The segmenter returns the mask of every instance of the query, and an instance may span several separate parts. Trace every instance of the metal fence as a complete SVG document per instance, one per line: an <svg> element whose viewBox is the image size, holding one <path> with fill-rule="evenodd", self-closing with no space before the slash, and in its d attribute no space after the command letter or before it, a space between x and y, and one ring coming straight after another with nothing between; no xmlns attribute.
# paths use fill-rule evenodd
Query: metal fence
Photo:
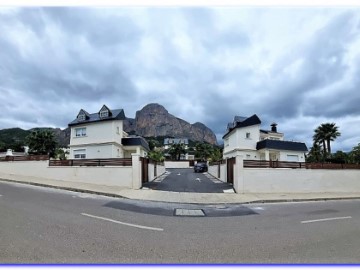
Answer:
<svg viewBox="0 0 360 270"><path fill-rule="evenodd" d="M325 163L314 163L296 162L276 161L254 160L244 160L244 168L281 168L304 169L360 169L360 164L345 164Z"/></svg>
<svg viewBox="0 0 360 270"><path fill-rule="evenodd" d="M107 159L78 159L58 160L49 160L49 166L132 166L132 159L130 158L111 158Z"/></svg>

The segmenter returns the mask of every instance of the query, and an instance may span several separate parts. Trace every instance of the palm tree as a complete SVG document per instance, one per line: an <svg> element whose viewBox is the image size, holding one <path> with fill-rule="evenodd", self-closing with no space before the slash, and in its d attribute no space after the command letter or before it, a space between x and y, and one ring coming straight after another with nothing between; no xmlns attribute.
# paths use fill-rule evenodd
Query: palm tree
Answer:
<svg viewBox="0 0 360 270"><path fill-rule="evenodd" d="M307 154L306 161L309 162L319 162L321 159L321 151L322 153L321 145L318 145L320 144L314 142L313 145L310 150L308 156Z"/></svg>
<svg viewBox="0 0 360 270"><path fill-rule="evenodd" d="M314 137L313 135L314 142L321 143L323 144L324 154L324 155L329 154L331 154L331 147L330 142L335 140L337 137L341 136L341 133L337 130L339 129L336 125L335 123L323 123L313 131L315 132ZM325 149L325 141L327 146Z"/></svg>

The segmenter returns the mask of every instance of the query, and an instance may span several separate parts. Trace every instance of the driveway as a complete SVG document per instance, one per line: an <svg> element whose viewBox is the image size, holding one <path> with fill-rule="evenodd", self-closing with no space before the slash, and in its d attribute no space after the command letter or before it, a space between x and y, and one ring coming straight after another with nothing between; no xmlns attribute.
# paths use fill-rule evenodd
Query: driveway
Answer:
<svg viewBox="0 0 360 270"><path fill-rule="evenodd" d="M142 184L144 188L148 188L156 190L179 192L211 193L220 193L229 192L233 193L233 189L232 185L220 181L207 173L194 173L192 169L166 169L169 173L165 178L161 177L154 181Z"/></svg>

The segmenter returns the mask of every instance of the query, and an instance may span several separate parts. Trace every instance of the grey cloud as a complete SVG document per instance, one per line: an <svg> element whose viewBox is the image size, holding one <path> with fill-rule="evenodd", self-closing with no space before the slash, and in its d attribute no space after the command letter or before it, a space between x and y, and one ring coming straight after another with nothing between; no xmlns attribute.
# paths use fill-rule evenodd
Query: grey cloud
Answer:
<svg viewBox="0 0 360 270"><path fill-rule="evenodd" d="M323 88L332 84L342 79L348 70L348 67L344 60L347 44L353 40L354 34L349 30L357 18L353 12L345 12L332 20L322 29L313 35L315 36L295 52L289 52L278 63L272 70L272 75L275 79L273 85L270 81L270 90L268 95L267 110L273 115L277 117L284 118L294 117L298 115L303 111L304 115L314 116L327 113L327 105L324 99L318 99L314 98L310 100L304 98L310 93L315 93ZM281 70L286 70L287 66L297 59L303 59L301 67L295 78L290 78ZM353 98L349 96L344 98L351 102Z"/></svg>

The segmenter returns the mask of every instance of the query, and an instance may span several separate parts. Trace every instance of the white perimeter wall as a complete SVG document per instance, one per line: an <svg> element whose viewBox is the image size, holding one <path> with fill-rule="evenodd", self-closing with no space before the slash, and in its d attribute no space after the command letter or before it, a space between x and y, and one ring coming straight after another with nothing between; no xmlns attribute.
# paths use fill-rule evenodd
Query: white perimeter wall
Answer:
<svg viewBox="0 0 360 270"><path fill-rule="evenodd" d="M189 161L165 161L164 163L166 168L170 168L174 169L181 168L190 168L189 163Z"/></svg>
<svg viewBox="0 0 360 270"><path fill-rule="evenodd" d="M149 182L152 181L158 177L165 173L166 169L165 171L165 166L164 166L157 164L156 168L157 172L156 174L158 175L154 176L154 166L155 168L154 164L149 163L148 166L148 170Z"/></svg>
<svg viewBox="0 0 360 270"><path fill-rule="evenodd" d="M215 177L224 182L227 182L227 175L226 164L221 164L220 167L220 178L218 178L218 165L210 166L209 165L208 173Z"/></svg>
<svg viewBox="0 0 360 270"><path fill-rule="evenodd" d="M25 161L23 162L19 161L17 162L0 162L0 172L10 174L25 176L29 176L59 180L66 181L86 183L109 186L115 186L131 188L133 187L133 178L132 167L119 167L115 166L101 167L48 167L48 161Z"/></svg>
<svg viewBox="0 0 360 270"><path fill-rule="evenodd" d="M234 187L238 193L309 193L313 192L317 193L326 192L352 192L360 190L360 170L336 170L314 169L282 169L244 168L238 172L241 174L235 179Z"/></svg>

